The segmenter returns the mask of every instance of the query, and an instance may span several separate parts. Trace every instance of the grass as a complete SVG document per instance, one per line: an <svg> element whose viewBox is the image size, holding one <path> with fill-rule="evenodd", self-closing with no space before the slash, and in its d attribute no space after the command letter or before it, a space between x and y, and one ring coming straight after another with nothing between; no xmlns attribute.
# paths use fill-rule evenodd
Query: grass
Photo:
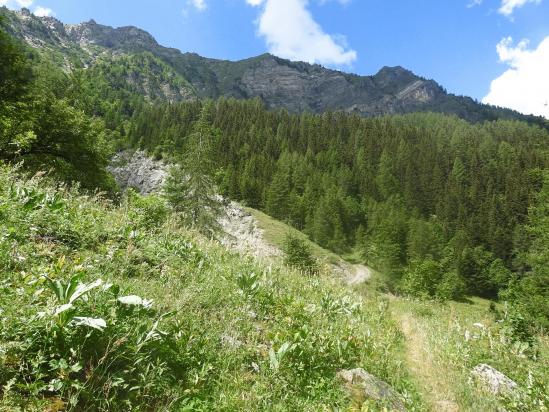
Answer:
<svg viewBox="0 0 549 412"><path fill-rule="evenodd" d="M352 288L367 300L376 299L385 296L389 311L403 339L392 352L393 359L405 367L408 380L417 388L425 404L421 407L413 406L420 410L445 411L496 411L502 408L511 411L549 410L549 364L548 360L549 342L546 336L536 336L535 349L526 353L509 340L507 321L502 320L505 306L475 297L470 297L464 302L442 302L412 300L388 294L386 276L373 270L370 281ZM286 235L290 231L308 242L316 257L333 264L362 263L357 250L340 257L322 248L294 229L256 210L248 209L258 221L267 241L281 248ZM516 381L521 388L516 399L490 395L477 385L471 382L471 369L481 363L488 363ZM500 312L499 316L491 310L491 306ZM485 327L481 330L473 324L481 324Z"/></svg>
<svg viewBox="0 0 549 412"><path fill-rule="evenodd" d="M397 298L392 300L391 307L395 320L399 322L406 338L406 363L410 372L431 410L488 411L496 411L500 408L519 411L548 410L549 404L549 364L547 356L548 347L546 338L538 336L534 349L527 351L510 341L507 323L490 310L490 302L479 298L471 298L469 303L455 302L441 303L410 300ZM471 370L477 365L483 363L490 364L518 383L520 388L519 393L514 397L497 396L489 394L471 380Z"/></svg>
<svg viewBox="0 0 549 412"><path fill-rule="evenodd" d="M347 397L335 375L339 369L361 367L398 389L410 410L422 410L422 403L399 357L404 339L388 310L388 300L381 296L362 297L328 275L308 277L274 263L267 266L227 250L179 226L160 198L129 195L118 206L100 196L84 195L41 178L23 179L12 169L1 166L0 174L0 411L78 410L111 411L142 410L197 411L287 411L360 410L363 405ZM85 291L74 300L75 290ZM374 403L367 410L379 410Z"/></svg>
<svg viewBox="0 0 549 412"><path fill-rule="evenodd" d="M348 262L335 253L323 248L316 243L310 240L308 236L286 224L269 216L262 212L251 208L246 208L247 211L252 214L258 223L259 227L264 231L264 237L267 242L280 249L282 249L286 236L290 233L303 240L309 245L314 256L322 262L326 262L338 266L346 265Z"/></svg>
<svg viewBox="0 0 549 412"><path fill-rule="evenodd" d="M530 347L513 340L504 305L494 306L487 301L473 297L466 303L409 300L389 295L383 287L383 275L375 272L369 283L349 289L327 270L316 276L305 276L274 261L266 265L227 250L180 226L161 198L129 195L117 205L98 195L85 195L39 177L23 179L13 169L1 166L0 179L0 411L82 410L115 411L140 410L197 411L338 411L383 410L381 406L360 396L347 396L335 374L341 369L361 367L390 384L401 394L409 410L495 411L502 407L509 411L548 410L548 338L539 335ZM498 397L487 394L470 379L470 370L480 363L490 364L517 382L520 388L515 397ZM260 222L268 242L280 246L290 228L256 211L251 211ZM318 259L342 263L341 258L311 243Z"/></svg>

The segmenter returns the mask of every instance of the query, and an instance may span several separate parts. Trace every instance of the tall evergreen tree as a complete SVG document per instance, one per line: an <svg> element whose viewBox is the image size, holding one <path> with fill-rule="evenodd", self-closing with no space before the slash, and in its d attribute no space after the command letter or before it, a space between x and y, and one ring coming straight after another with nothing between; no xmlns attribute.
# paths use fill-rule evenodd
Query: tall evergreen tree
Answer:
<svg viewBox="0 0 549 412"><path fill-rule="evenodd" d="M211 126L211 118L212 102L207 102L204 106L199 117L194 126L192 132L188 137L183 157L180 164L172 167L164 189L166 198L173 208L179 215L183 224L195 229L208 236L213 237L221 230L218 221L223 212L223 207L221 199L217 194L213 176L215 167L212 157L212 148L214 140L218 138L219 132Z"/></svg>

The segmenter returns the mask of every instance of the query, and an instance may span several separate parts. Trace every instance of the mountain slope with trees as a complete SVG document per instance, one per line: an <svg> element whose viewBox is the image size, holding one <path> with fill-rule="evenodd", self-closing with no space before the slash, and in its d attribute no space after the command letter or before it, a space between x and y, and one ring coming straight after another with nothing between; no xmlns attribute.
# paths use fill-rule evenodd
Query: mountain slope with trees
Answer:
<svg viewBox="0 0 549 412"><path fill-rule="evenodd" d="M537 204L548 164L549 135L545 129L515 121L504 121L471 124L457 118L438 114L421 114L376 118L367 118L339 113L293 115L283 110L276 112L266 110L260 101L242 101L221 99L215 103L211 123L221 137L215 140L213 156L216 160L218 184L222 194L256 208L303 231L319 244L338 253L358 251L369 264L392 276L395 285L405 292L447 299L472 294L493 298L508 286L513 276L521 277L530 272L532 261L523 257L531 244L526 232L530 208ZM186 141L203 107L201 102L143 106L133 117L129 134L130 144L161 156L170 157L185 150Z"/></svg>

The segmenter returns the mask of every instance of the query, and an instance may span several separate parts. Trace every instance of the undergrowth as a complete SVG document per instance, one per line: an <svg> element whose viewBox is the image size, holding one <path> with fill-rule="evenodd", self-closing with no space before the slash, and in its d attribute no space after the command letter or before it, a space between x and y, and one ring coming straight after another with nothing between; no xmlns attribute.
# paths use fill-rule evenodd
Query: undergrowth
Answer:
<svg viewBox="0 0 549 412"><path fill-rule="evenodd" d="M12 168L0 167L0 410L73 410L82 411L173 410L177 411L244 410L348 410L351 404L335 375L339 369L361 367L393 385L402 395L410 410L421 410L421 402L397 356L403 337L389 316L387 302L380 297L363 298L337 284L324 272L312 278L278 266L263 267L251 259L224 250L218 245L178 226L161 198L127 194L118 206L100 195L83 195L75 188L56 186L42 177L18 178Z"/></svg>
<svg viewBox="0 0 549 412"><path fill-rule="evenodd" d="M460 410L467 411L549 411L549 370L548 353L549 345L546 336L524 336L512 311L506 306L496 309L486 301L478 298L473 298L469 303L452 302L444 303L432 301L395 300L393 309L398 313L409 313L427 338L426 348L421 348L432 356L434 370L430 372L434 377L450 383ZM496 395L490 394L471 374L472 369L479 364L487 364L499 370L518 384L517 390L512 393Z"/></svg>

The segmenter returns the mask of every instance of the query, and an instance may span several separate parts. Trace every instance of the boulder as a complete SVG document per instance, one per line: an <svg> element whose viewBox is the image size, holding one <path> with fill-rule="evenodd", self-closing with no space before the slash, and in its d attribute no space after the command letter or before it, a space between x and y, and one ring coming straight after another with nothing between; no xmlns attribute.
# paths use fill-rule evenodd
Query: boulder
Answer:
<svg viewBox="0 0 549 412"><path fill-rule="evenodd" d="M479 364L472 370L472 374L479 383L483 386L491 393L496 395L503 394L507 394L512 392L517 388L518 384L494 368L486 364Z"/></svg>
<svg viewBox="0 0 549 412"><path fill-rule="evenodd" d="M363 399L368 398L372 399L387 407L392 411L404 412L406 409L399 393L394 390L390 385L367 372L361 368L349 370L340 370L337 375L345 384L347 390L351 396L358 397Z"/></svg>

